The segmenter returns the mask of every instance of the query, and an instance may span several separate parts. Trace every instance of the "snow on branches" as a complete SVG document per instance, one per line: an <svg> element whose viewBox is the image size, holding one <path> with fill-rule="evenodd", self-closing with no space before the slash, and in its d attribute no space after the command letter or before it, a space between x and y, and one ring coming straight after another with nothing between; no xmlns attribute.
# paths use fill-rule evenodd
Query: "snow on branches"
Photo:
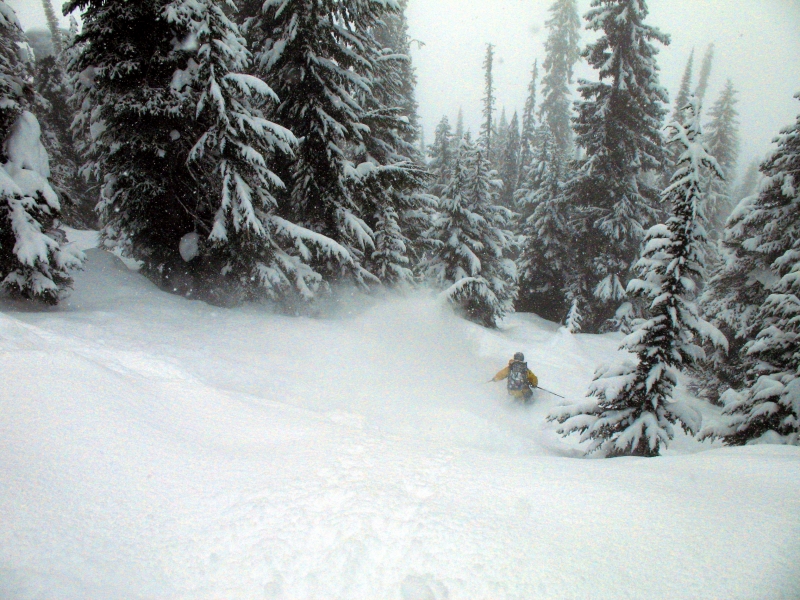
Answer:
<svg viewBox="0 0 800 600"><path fill-rule="evenodd" d="M562 424L558 431L564 435L580 431L582 441L590 441L588 452L600 451L606 456L632 455L657 456L673 437L676 424L695 434L700 426L698 414L680 403L670 402L678 371L692 365L705 355L698 341L707 340L724 347L727 343L721 333L701 317L692 299L704 272L706 233L701 211L703 196L704 170L709 170L721 177L721 169L703 144L699 105L693 100L685 109L684 124L677 120L672 123L670 141L683 147L672 182L662 193L662 202L672 207L673 213L666 223L652 227L645 237L643 254L635 267L641 277L631 281L626 289L629 295L647 300L645 318L636 323L633 331L624 339L622 347L636 355L637 361L599 369L589 389L591 400L554 411L549 418Z"/></svg>

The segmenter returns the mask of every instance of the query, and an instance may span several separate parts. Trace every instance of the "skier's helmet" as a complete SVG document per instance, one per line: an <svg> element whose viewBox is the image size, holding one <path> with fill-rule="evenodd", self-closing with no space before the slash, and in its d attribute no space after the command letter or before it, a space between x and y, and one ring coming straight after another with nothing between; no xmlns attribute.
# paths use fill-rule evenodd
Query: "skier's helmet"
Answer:
<svg viewBox="0 0 800 600"><path fill-rule="evenodd" d="M514 360L517 361L522 362L525 360L524 357L523 353L519 352L518 352L514 354Z"/></svg>

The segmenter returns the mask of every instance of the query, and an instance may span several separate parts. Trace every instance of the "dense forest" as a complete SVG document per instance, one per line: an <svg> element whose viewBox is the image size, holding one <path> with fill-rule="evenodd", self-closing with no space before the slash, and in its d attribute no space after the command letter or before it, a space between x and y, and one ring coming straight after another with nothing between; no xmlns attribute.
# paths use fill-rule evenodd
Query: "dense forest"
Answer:
<svg viewBox="0 0 800 600"><path fill-rule="evenodd" d="M61 31L49 0L43 0L51 35L26 37L10 5L0 0L0 283L6 296L55 306L71 288L71 270L79 268L84 256L69 244L63 227L100 230L103 247L138 264L142 274L164 290L224 307L266 301L293 315L346 285L372 290L432 286L467 319L494 328L512 311L533 312L576 333L623 332L632 361L599 370L585 400L550 414L564 435L578 433L603 455L657 456L678 428L735 446L754 441L800 444L800 118L776 134L774 152L737 178L739 147L736 86L729 80L717 98L706 97L715 52L706 47L696 79L692 52L674 100L659 80L658 53L670 44L669 34L649 24L646 0L595 0L582 18L575 0L554 0L550 9L544 55L531 58L529 95L520 114L498 109L493 78L494 46L487 44L482 70L485 83L482 126L475 133L443 116L429 145L422 144L404 0L68 0L63 11L81 15L82 26ZM671 400L680 371L689 377L694 394L724 408L725 421L701 430L696 413ZM594 68L596 80L573 80L578 60ZM593 41L581 46L582 27L591 32Z"/></svg>

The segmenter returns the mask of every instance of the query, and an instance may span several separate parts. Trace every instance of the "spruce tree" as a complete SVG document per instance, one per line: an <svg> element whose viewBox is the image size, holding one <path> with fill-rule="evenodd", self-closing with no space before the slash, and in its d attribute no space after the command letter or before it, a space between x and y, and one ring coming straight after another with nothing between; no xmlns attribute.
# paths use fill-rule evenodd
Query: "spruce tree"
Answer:
<svg viewBox="0 0 800 600"><path fill-rule="evenodd" d="M173 80L179 85L189 68L188 55L176 47L176 42L189 38L189 30L179 31L163 16L169 0L143 0L139 2L107 2L103 0L72 0L65 5L65 12L81 11L83 28L73 41L74 52L69 64L74 92L74 104L79 110L73 124L75 135L83 141L82 149L86 158L83 170L100 185L99 211L103 227L101 234L106 247L115 247L128 257L141 261L143 273L166 290L177 290L185 266L179 247L182 237L196 228L196 217L190 208L196 201L187 165L188 151L194 142L187 133L187 121L183 98L173 88Z"/></svg>
<svg viewBox="0 0 800 600"><path fill-rule="evenodd" d="M681 81L680 87L674 105L673 120L679 120L683 118L683 110L689 101L691 90L693 71L694 48L693 48L687 61Z"/></svg>
<svg viewBox="0 0 800 600"><path fill-rule="evenodd" d="M456 122L456 126L454 134L455 152L457 152L460 146L461 140L464 136L465 132L464 126L463 111L462 107L459 107L459 109Z"/></svg>
<svg viewBox="0 0 800 600"><path fill-rule="evenodd" d="M410 40L408 34L408 23L406 15L408 0L398 0L399 10L384 17L383 24L375 28L375 36L381 51L381 62L386 65L395 83L396 89L393 99L399 109L399 114L407 118L410 126L404 132L403 139L411 145L421 135L415 90L417 79L411 60L410 51Z"/></svg>
<svg viewBox="0 0 800 600"><path fill-rule="evenodd" d="M679 120L683 118L684 109L688 102L691 94L693 68L694 48L693 48L687 61L686 65L674 106L672 120ZM674 172L674 168L677 161L682 150L679 145L667 146L667 161L663 175L663 188L668 185Z"/></svg>
<svg viewBox="0 0 800 600"><path fill-rule="evenodd" d="M725 178L724 182L712 178L704 211L714 237L723 229L725 221L733 208L733 187L739 150L738 113L735 107L738 102L732 82L728 80L718 99L709 112L710 121L706 125L706 139L710 152L717 159Z"/></svg>
<svg viewBox="0 0 800 600"><path fill-rule="evenodd" d="M669 37L645 23L648 12L645 0L592 0L592 8L585 17L590 29L603 32L598 40L588 45L583 55L599 72L600 82L580 81L579 91L583 100L576 103L577 115L574 121L578 144L586 153L569 185L568 201L576 210L575 220L579 233L575 248L580 249L578 267L570 286L585 301L584 326L588 332L597 332L612 317L625 297L625 289L645 228L655 221L658 192L649 173L663 169L665 158L660 124L665 113L666 92L659 84L655 42L669 44Z"/></svg>
<svg viewBox="0 0 800 600"><path fill-rule="evenodd" d="M493 141L492 138L494 126L494 121L495 101L493 79L494 45L487 43L485 56L483 64L485 85L482 115L483 113L483 121L479 135L479 144L482 145L486 160L491 160L493 149L492 145Z"/></svg>
<svg viewBox="0 0 800 600"><path fill-rule="evenodd" d="M67 270L80 266L82 254L66 244L64 232L58 226L60 203L48 180L50 173L48 156L41 142L41 130L37 119L31 111L36 100L31 73L33 54L25 42L16 14L4 0L0 0L0 289L10 295L56 305L72 282Z"/></svg>
<svg viewBox="0 0 800 600"><path fill-rule="evenodd" d="M755 250L758 244L755 240L760 233L755 227L764 225L763 221L752 221L757 196L752 196L741 201L728 219L720 244L719 257L700 299L700 305L706 319L723 332L730 344L727 351L714 348L707 349L707 358L698 365L691 388L700 396L715 404L720 404L722 397L728 389L738 390L744 386L747 366L743 348L756 334L755 315L768 294L762 275L768 271L771 257Z"/></svg>
<svg viewBox="0 0 800 600"><path fill-rule="evenodd" d="M794 125L784 129L776 140L777 148L760 168L766 179L759 196L749 203L743 221L748 233L742 247L756 254L758 262L768 264L768 271L759 273L761 281L767 281L766 290L767 296L759 307L751 329L758 333L743 348L747 368L745 387L742 391L727 398L723 422L707 429L705 435L719 436L727 445L741 445L753 442L800 444L800 319L800 253L798 246L800 233L800 115Z"/></svg>
<svg viewBox="0 0 800 600"><path fill-rule="evenodd" d="M372 35L384 18L394 14L397 4L370 0L271 0L259 3L248 25L248 34L257 59L258 74L273 84L281 103L270 114L275 121L292 131L300 141L292 161L286 161L277 172L290 188L279 204L284 217L313 231L328 240L329 248L345 248L347 260L343 261L337 251L317 256L311 265L330 282L346 278L362 283L378 280L363 265L375 249L374 231L367 221L375 215L374 207L361 204L360 180L363 173L357 170L351 156L368 150L367 145L375 141L365 139L369 128L364 122L365 113L373 109L372 85L379 69L374 62L382 52Z"/></svg>
<svg viewBox="0 0 800 600"><path fill-rule="evenodd" d="M52 6L51 0L42 0L45 15L51 35L52 45L56 56L60 56L62 49L62 37L57 18Z"/></svg>
<svg viewBox="0 0 800 600"><path fill-rule="evenodd" d="M522 128L520 136L520 151L519 164L520 168L519 179L515 187L519 187L532 158L534 139L536 132L536 122L535 117L537 96L536 88L538 77L538 61L534 61L532 73L522 117Z"/></svg>
<svg viewBox="0 0 800 600"><path fill-rule="evenodd" d="M580 20L577 10L577 0L556 0L550 8L551 17L546 23L548 37L545 46L546 56L543 65L545 73L542 79L542 102L540 110L540 120L547 123L557 145L559 153L566 157L570 156L572 143L572 130L570 125L571 109L571 94L569 86L572 82L573 69L580 56L579 43Z"/></svg>
<svg viewBox="0 0 800 600"><path fill-rule="evenodd" d="M569 212L562 186L565 174L565 163L547 123L543 122L538 131L534 153L527 175L516 195L516 203L520 216L520 231L523 239L521 253L518 261L519 289L517 309L527 312L534 312L548 320L561 321L567 307L564 294L566 275L571 267L574 235L569 218Z"/></svg>
<svg viewBox="0 0 800 600"><path fill-rule="evenodd" d="M412 268L428 244L423 235L429 227L436 199L424 192L429 179L424 166L424 158L415 142L419 134L414 96L415 77L410 62L407 28L404 15L389 13L376 26L372 61L375 65L370 88L358 91L356 97L363 110L361 121L369 128L362 134L363 144L350 148L349 154L361 176L352 180L354 197L365 215L365 222L374 231L375 249L366 258L364 266L387 285L408 284L413 278Z"/></svg>
<svg viewBox="0 0 800 600"><path fill-rule="evenodd" d="M452 179L440 199L440 213L430 235L435 241L435 249L424 265L425 275L443 291L444 296L462 309L468 318L487 327L496 327L502 317L513 310L513 303L516 292L516 267L507 256L513 239L508 227L512 212L496 203L499 181L495 179L496 173L491 171L482 146L475 148L464 138L454 165Z"/></svg>
<svg viewBox="0 0 800 600"><path fill-rule="evenodd" d="M311 251L331 252L328 247L318 244L313 233L283 219L277 213L277 202L273 193L284 186L268 165L274 153L289 154L295 141L291 133L266 119L258 108L276 100L274 92L261 80L249 74L251 56L237 27L225 13L233 5L225 0L174 0L164 10L166 21L178 30L187 32L189 60L187 70L173 78L172 88L180 95L194 117L180 137L189 137L188 168L192 177L193 197L187 208L194 219L194 230L186 233L181 240L182 259L188 263L188 270L204 283L214 286L208 291L210 299L216 299L222 289L235 300L260 298L285 299L297 296L306 299L312 298L321 278L305 263Z"/></svg>
<svg viewBox="0 0 800 600"><path fill-rule="evenodd" d="M698 81L698 85L695 91L695 96L702 102L703 101L707 90L711 72L715 48L712 42L706 49L700 71Z"/></svg>
<svg viewBox="0 0 800 600"><path fill-rule="evenodd" d="M760 177L760 173L759 169L761 160L753 160L746 169L739 185L734 192L733 203L734 207L738 205L741 200L756 193Z"/></svg>
<svg viewBox="0 0 800 600"><path fill-rule="evenodd" d="M502 164L507 141L509 123L505 111L505 106L501 110L500 119L493 122L492 143L492 153L489 157L490 163L495 170L502 171Z"/></svg>
<svg viewBox="0 0 800 600"><path fill-rule="evenodd" d="M503 183L503 188L500 197L500 204L510 209L513 209L514 201L514 194L516 190L520 172L520 142L519 121L516 111L506 129L500 164L500 176Z"/></svg>
<svg viewBox="0 0 800 600"><path fill-rule="evenodd" d="M662 192L662 201L671 207L673 214L665 224L652 227L647 234L642 255L636 267L641 278L630 281L628 290L632 295L646 299L646 316L625 339L622 347L637 355L637 362L599 369L589 391L592 400L557 410L549 418L562 424L558 431L564 436L577 431L582 434L582 441L590 441L588 452L600 451L607 457L626 455L656 457L673 437L676 423L689 432L696 433L700 424L699 415L679 402L670 402L677 379L677 372L693 365L702 352L696 341L708 339L721 346L727 345L724 336L700 316L692 298L697 286L703 277L706 236L700 207L704 193L702 173L704 169L712 170L721 178L721 170L704 145L698 101L693 101L687 109L684 126L677 120L671 123L671 142L679 143L684 149L669 187Z"/></svg>
<svg viewBox="0 0 800 600"><path fill-rule="evenodd" d="M97 216L94 209L96 202L85 179L79 175L82 158L74 141L71 130L73 115L70 99L71 94L66 75L62 69L63 61L60 56L53 55L42 58L37 62L35 86L41 100L36 107L42 130L42 140L50 158L51 182L53 187L58 194L62 205L62 219L65 224L79 228L97 228Z"/></svg>
<svg viewBox="0 0 800 600"><path fill-rule="evenodd" d="M432 176L429 188L430 193L436 196L441 196L452 176L452 171L455 155L458 150L447 116L443 116L436 129L434 141L429 150L428 168Z"/></svg>

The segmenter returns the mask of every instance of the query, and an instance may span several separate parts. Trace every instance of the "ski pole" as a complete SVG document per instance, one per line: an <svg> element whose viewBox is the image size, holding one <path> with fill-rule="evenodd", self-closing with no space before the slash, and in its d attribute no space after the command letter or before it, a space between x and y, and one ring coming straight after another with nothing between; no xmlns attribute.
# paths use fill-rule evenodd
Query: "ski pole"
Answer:
<svg viewBox="0 0 800 600"><path fill-rule="evenodd" d="M537 386L538 389L542 389L541 390L551 394L560 398L565 399L565 397L548 390L539 386Z"/></svg>

